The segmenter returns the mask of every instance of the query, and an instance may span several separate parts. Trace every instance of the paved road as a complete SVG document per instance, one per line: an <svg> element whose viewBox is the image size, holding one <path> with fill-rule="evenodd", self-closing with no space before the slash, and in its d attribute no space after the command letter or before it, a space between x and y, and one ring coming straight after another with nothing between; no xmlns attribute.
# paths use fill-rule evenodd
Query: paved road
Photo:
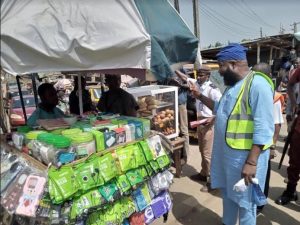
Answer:
<svg viewBox="0 0 300 225"><path fill-rule="evenodd" d="M174 204L172 212L169 216L167 223L163 223L162 219L157 220L153 225L158 225L162 224L169 225L215 225L222 224L221 220L222 212L222 202L218 191L211 193L203 193L199 191L203 184L193 181L188 177L200 171L200 163L201 157L196 144L191 144L190 148L193 156L183 170L183 174L181 178L175 178L171 190ZM257 221L257 225L300 225L300 200L296 203L291 203L285 207L276 205L273 201L281 194L285 188L285 184L283 181L286 175L286 170L288 163L288 158L287 156L280 171L277 169L284 143L283 142L283 138L286 134L286 127L283 125L281 132L280 141L277 143L278 147L277 157L272 162L272 171L271 175L269 199L268 200L269 204L264 209L263 214L259 215ZM298 185L298 192L300 198L300 185Z"/></svg>

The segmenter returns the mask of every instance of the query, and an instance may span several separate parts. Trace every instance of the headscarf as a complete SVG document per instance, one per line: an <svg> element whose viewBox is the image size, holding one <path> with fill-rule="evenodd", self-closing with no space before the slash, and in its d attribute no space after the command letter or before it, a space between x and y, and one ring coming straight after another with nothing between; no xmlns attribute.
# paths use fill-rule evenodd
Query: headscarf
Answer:
<svg viewBox="0 0 300 225"><path fill-rule="evenodd" d="M246 53L248 49L241 45L237 43L230 43L230 44L220 50L220 52L216 55L218 61L222 61L239 60L246 60Z"/></svg>

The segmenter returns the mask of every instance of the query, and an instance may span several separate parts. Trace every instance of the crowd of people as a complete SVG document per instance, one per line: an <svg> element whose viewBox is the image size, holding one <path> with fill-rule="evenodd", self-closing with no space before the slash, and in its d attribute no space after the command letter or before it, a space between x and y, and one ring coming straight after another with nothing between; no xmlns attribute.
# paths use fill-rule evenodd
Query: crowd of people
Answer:
<svg viewBox="0 0 300 225"><path fill-rule="evenodd" d="M221 49L217 56L219 67L219 72L222 77L227 88L223 94L210 80L211 69L204 65L187 70L175 70L176 77L169 84L179 86L179 122L181 134L185 139L183 156L186 163L193 154L189 149L189 139L187 113L187 96L191 95L196 99L197 119L199 123L197 128L199 148L201 156L201 171L192 178L206 183L200 191L208 192L215 188L221 190L223 202L223 225L234 225L239 220L240 224L247 225L255 225L257 213L261 212L264 206L261 202L254 200L255 190L252 184L257 183L268 197L271 169L270 162L276 155L276 144L281 126L284 122L282 113L285 106L285 101L282 95L275 90L270 65L266 63L260 63L251 68L248 65L246 54L247 49L239 44L230 44ZM297 58L289 68L288 72L284 79L285 86L289 97L289 102L286 110L287 116L287 122L292 124L289 128L290 135L289 163L286 189L276 201L277 204L285 205L292 201L297 199L296 187L299 180L300 168L300 126L299 105L300 95L299 91L300 73L299 58ZM120 87L121 79L119 75L106 75L105 82L110 89L103 93L97 106L93 106L89 92L85 88L86 83L83 77L81 82L83 105L83 112L96 111L118 113L122 115L137 116L138 105L133 96ZM63 112L57 108L58 100L55 88L51 84L45 83L37 88L41 102L36 110L27 121L28 125L35 126L39 119L61 118L65 116ZM79 115L78 79L75 77L75 86L69 97L70 113ZM281 90L284 85L280 84L277 90ZM288 69L284 67L284 73Z"/></svg>

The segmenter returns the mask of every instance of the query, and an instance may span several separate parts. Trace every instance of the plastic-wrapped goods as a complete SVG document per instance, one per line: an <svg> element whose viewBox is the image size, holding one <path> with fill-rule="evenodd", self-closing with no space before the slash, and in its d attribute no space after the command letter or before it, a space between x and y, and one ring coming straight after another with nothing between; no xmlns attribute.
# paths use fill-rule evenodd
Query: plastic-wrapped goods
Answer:
<svg viewBox="0 0 300 225"><path fill-rule="evenodd" d="M60 161L60 156L64 153L69 153L70 149L69 150L71 143L70 139L64 136L50 133L46 133L38 135L37 140L38 138L38 143L32 145L37 147L33 148L40 152L38 152L36 158L40 156L43 162L47 165L51 163L57 166L59 166L64 163L68 162L70 161L66 160Z"/></svg>
<svg viewBox="0 0 300 225"><path fill-rule="evenodd" d="M128 145L128 146L120 148L116 150L116 155L122 172L125 172L131 169L137 168L136 161L134 153L134 145Z"/></svg>
<svg viewBox="0 0 300 225"><path fill-rule="evenodd" d="M145 210L144 214L145 216L145 224L147 224L147 225L151 223L155 220L154 214L152 209L151 206L148 206Z"/></svg>
<svg viewBox="0 0 300 225"><path fill-rule="evenodd" d="M165 190L167 190L172 182L173 178L173 175L167 170L162 173L159 173L152 178L149 182L151 189L154 193L156 195Z"/></svg>
<svg viewBox="0 0 300 225"><path fill-rule="evenodd" d="M24 164L23 164L19 161L12 163L9 169L1 175L1 186L0 184L1 193L6 190L6 189L10 184L16 177L24 168Z"/></svg>
<svg viewBox="0 0 300 225"><path fill-rule="evenodd" d="M88 132L84 132L79 135L75 135L70 137L72 141L73 146L75 147L75 151L78 157L84 157L93 153L96 152L96 146L93 134Z"/></svg>
<svg viewBox="0 0 300 225"><path fill-rule="evenodd" d="M25 135L21 133L13 133L12 136L12 140L14 144L14 145L17 149L21 150L25 142Z"/></svg>
<svg viewBox="0 0 300 225"><path fill-rule="evenodd" d="M130 182L129 181L126 176L126 175L123 174L123 175L118 176L116 179L116 183L122 195L128 192L131 188Z"/></svg>
<svg viewBox="0 0 300 225"><path fill-rule="evenodd" d="M143 178L137 169L133 169L133 170L128 171L127 170L126 175L132 187L134 187L138 184L143 182Z"/></svg>
<svg viewBox="0 0 300 225"><path fill-rule="evenodd" d="M79 218L83 218L81 217L89 212L88 211L92 209L93 208L99 207L102 205L107 203L107 201L101 196L100 192L96 189L95 189L84 194L78 198L74 200L71 207L70 218L72 221Z"/></svg>
<svg viewBox="0 0 300 225"><path fill-rule="evenodd" d="M39 203L40 198L41 199L45 184L46 184L46 180L44 177L37 175L29 175L27 178L23 188L23 193L20 199L19 198L19 203L17 208L16 210L16 214L31 217L35 217L36 215L36 211L38 207Z"/></svg>
<svg viewBox="0 0 300 225"><path fill-rule="evenodd" d="M90 160L80 163L76 165L74 170L75 176L77 181L80 186L80 190L82 190L82 192L89 190L104 184L104 181L100 173L100 172L97 159L90 159Z"/></svg>
<svg viewBox="0 0 300 225"><path fill-rule="evenodd" d="M18 156L14 154L9 153L5 155L2 156L4 157L1 157L1 169L0 167L1 176L8 171L15 162L19 161L19 160Z"/></svg>
<svg viewBox="0 0 300 225"><path fill-rule="evenodd" d="M138 139L143 138L143 134L144 135L142 122L133 120L132 120L128 121L128 123L129 125L133 124L135 127L135 139Z"/></svg>
<svg viewBox="0 0 300 225"><path fill-rule="evenodd" d="M105 144L105 148L110 148L116 144L116 132L112 130L113 131L108 131L104 132L104 138Z"/></svg>
<svg viewBox="0 0 300 225"><path fill-rule="evenodd" d="M50 167L48 171L48 185L50 197L53 203L55 204L59 204L67 200L71 197L77 192L78 192L80 186L79 185L75 177L72 167L68 166L62 166L61 168L57 169L53 167Z"/></svg>
<svg viewBox="0 0 300 225"><path fill-rule="evenodd" d="M119 128L114 129L115 133L116 133L116 145L118 145L126 142L126 132L124 128L121 127Z"/></svg>
<svg viewBox="0 0 300 225"><path fill-rule="evenodd" d="M155 218L158 218L162 216L166 213L168 212L165 204L164 203L163 199L160 197L156 197L158 198L153 199L151 203L151 207Z"/></svg>
<svg viewBox="0 0 300 225"><path fill-rule="evenodd" d="M161 140L159 135L155 135L155 136L148 138L147 141L150 148L154 157L154 159L155 159L161 156L166 155L166 153L161 143Z"/></svg>
<svg viewBox="0 0 300 225"><path fill-rule="evenodd" d="M89 131L94 135L94 138L96 142L96 148L97 152L100 152L105 150L105 146L104 135L103 133L97 130L93 130Z"/></svg>
<svg viewBox="0 0 300 225"><path fill-rule="evenodd" d="M16 209L18 205L19 201L20 198L23 193L23 188L25 184L27 178L31 173L32 171L28 168L24 168L26 169L22 170L12 183L9 186L4 194L1 199L1 204L8 212L12 214L15 213Z"/></svg>
<svg viewBox="0 0 300 225"><path fill-rule="evenodd" d="M99 187L99 191L100 193L107 202L112 202L119 198L120 197L120 193L118 188L115 182L110 182L104 185Z"/></svg>
<svg viewBox="0 0 300 225"><path fill-rule="evenodd" d="M97 161L100 173L106 183L107 182L109 181L118 175L117 167L114 159L111 153L108 153L100 157L95 159Z"/></svg>

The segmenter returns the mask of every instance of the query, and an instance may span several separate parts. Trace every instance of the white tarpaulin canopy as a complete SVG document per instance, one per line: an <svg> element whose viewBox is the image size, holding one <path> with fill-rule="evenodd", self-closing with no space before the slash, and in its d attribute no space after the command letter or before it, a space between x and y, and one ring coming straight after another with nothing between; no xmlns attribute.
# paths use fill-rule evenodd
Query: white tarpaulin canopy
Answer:
<svg viewBox="0 0 300 225"><path fill-rule="evenodd" d="M39 72L62 71L104 70L117 69L150 69L151 48L150 37L144 27L142 19L133 0L17 0L1 0L1 64L3 69L7 72L13 74L21 74Z"/></svg>

